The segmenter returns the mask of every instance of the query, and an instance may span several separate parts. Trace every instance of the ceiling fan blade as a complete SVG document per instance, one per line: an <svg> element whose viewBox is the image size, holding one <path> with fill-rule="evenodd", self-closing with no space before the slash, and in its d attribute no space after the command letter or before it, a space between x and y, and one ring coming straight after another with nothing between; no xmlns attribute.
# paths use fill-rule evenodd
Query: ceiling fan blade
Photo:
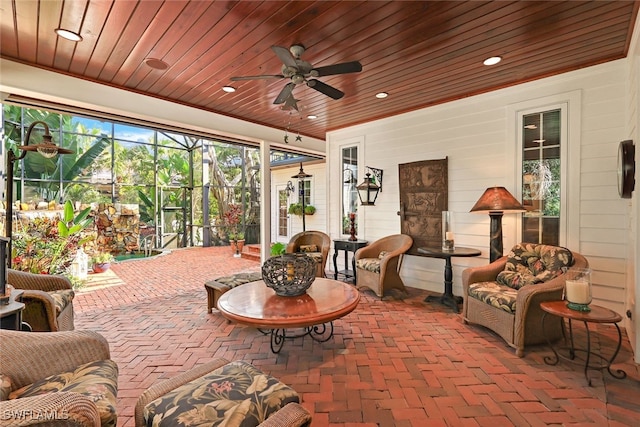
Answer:
<svg viewBox="0 0 640 427"><path fill-rule="evenodd" d="M324 94L336 100L341 98L345 95L343 92L319 80L312 79L307 82L307 86Z"/></svg>
<svg viewBox="0 0 640 427"><path fill-rule="evenodd" d="M287 68L288 67L298 67L295 59L289 50L289 49L279 46L274 46L270 47Z"/></svg>
<svg viewBox="0 0 640 427"><path fill-rule="evenodd" d="M258 75L254 76L249 76L231 77L230 80L233 81L239 81L250 80L261 79L280 78L284 78L284 76L282 75Z"/></svg>
<svg viewBox="0 0 640 427"><path fill-rule="evenodd" d="M357 61L351 61L353 62L348 62L315 68L311 70L311 74L315 77L319 77L331 75L351 73L358 72L362 71L362 65Z"/></svg>
<svg viewBox="0 0 640 427"><path fill-rule="evenodd" d="M274 101L274 104L281 104L285 102L291 95L292 97L292 92L295 87L295 83L291 82L284 86L283 88L277 97Z"/></svg>

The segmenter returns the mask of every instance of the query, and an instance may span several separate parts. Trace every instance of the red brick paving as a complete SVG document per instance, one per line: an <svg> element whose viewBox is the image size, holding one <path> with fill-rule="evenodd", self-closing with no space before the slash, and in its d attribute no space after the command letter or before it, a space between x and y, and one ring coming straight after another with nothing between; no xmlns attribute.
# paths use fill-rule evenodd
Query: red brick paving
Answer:
<svg viewBox="0 0 640 427"><path fill-rule="evenodd" d="M518 358L502 340L483 328L464 325L458 315L441 306L422 302L427 292L409 288L409 298L380 300L370 293L363 293L360 305L354 312L334 322L335 336L326 343L318 343L306 338L287 341L279 355L271 354L268 337L253 329L228 322L216 311L207 314L204 281L239 271L259 271L258 262L232 257L228 247L180 249L154 259L130 261L114 264L110 273L93 277L92 284L76 296L76 328L97 330L109 340L112 354L120 369L118 400L119 426L133 426L133 409L139 393L159 379L166 378L217 357L246 360L294 387L301 395L303 405L313 413L313 426L352 427L491 426L568 425L640 426L640 371L633 361L627 336L614 366L626 370L628 378L620 381L601 371L590 371L593 387L587 387L582 368L562 361L556 367L545 364L543 358L551 353L543 346L528 348L524 358ZM600 326L595 347L610 349L615 341L614 327Z"/></svg>

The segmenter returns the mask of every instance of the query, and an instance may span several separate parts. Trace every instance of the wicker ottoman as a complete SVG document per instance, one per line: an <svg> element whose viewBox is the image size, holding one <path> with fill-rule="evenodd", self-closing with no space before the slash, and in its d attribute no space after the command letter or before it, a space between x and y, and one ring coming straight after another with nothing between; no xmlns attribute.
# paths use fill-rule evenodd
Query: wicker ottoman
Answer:
<svg viewBox="0 0 640 427"><path fill-rule="evenodd" d="M213 308L217 308L217 302L220 296L229 290L237 286L251 282L261 280L262 276L261 272L250 272L248 273L238 273L233 275L221 277L210 281L205 282L204 286L207 293L207 301L208 313L210 313Z"/></svg>
<svg viewBox="0 0 640 427"><path fill-rule="evenodd" d="M176 376L153 385L140 396L135 407L135 427L156 425L179 426L216 426L220 425L265 426L309 426L311 421L311 414L299 404L299 395L295 390L252 365L243 361L230 362L224 359L216 359L208 363L196 367Z"/></svg>

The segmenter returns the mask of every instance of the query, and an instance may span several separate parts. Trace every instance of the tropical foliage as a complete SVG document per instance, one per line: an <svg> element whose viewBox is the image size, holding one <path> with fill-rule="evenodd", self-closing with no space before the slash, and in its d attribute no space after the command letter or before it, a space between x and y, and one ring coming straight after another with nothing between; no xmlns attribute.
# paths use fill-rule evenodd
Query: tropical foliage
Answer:
<svg viewBox="0 0 640 427"><path fill-rule="evenodd" d="M57 219L44 217L34 218L24 224L20 224L21 228L13 233L12 246L12 268L22 271L41 274L59 274L68 275L68 269L72 262L79 247L93 237L82 232L94 222L87 217L89 209L85 209L75 216L71 203L66 201L63 219Z"/></svg>

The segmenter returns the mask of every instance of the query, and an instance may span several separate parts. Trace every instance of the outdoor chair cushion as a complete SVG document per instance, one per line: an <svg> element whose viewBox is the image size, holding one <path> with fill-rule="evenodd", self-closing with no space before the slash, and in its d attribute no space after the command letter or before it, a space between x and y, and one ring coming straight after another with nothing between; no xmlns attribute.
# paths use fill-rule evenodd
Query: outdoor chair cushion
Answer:
<svg viewBox="0 0 640 427"><path fill-rule="evenodd" d="M380 273L381 265L381 258L361 258L356 261L356 267L361 269L375 273Z"/></svg>
<svg viewBox="0 0 640 427"><path fill-rule="evenodd" d="M60 290L49 292L49 294L53 299L56 311L56 315L58 315L70 304L71 304L75 295L74 290L70 289L63 289L65 290Z"/></svg>
<svg viewBox="0 0 640 427"><path fill-rule="evenodd" d="M504 270L497 275L496 280L498 284L510 287L517 290L526 285L541 283L546 282L562 274L562 267L570 267L573 263L573 259L571 251L562 247L540 244L522 243L514 246L507 256L507 261Z"/></svg>
<svg viewBox="0 0 640 427"><path fill-rule="evenodd" d="M88 397L94 402L100 414L101 426L116 426L117 417L116 404L118 368L116 362L109 359L90 362L79 366L73 371L66 372L50 376L39 380L14 391L9 394L9 399L17 399L59 392L75 392Z"/></svg>
<svg viewBox="0 0 640 427"><path fill-rule="evenodd" d="M516 309L517 290L508 286L501 285L495 282L488 281L486 282L480 282L472 284L469 287L468 294L469 296L492 306L503 310L510 313L514 313Z"/></svg>
<svg viewBox="0 0 640 427"><path fill-rule="evenodd" d="M244 427L256 426L290 402L300 403L297 392L277 379L264 373L249 363L242 361L235 361L224 365L205 375L172 390L144 406L143 413L145 423L148 427L161 425L174 426L213 426L230 425Z"/></svg>

